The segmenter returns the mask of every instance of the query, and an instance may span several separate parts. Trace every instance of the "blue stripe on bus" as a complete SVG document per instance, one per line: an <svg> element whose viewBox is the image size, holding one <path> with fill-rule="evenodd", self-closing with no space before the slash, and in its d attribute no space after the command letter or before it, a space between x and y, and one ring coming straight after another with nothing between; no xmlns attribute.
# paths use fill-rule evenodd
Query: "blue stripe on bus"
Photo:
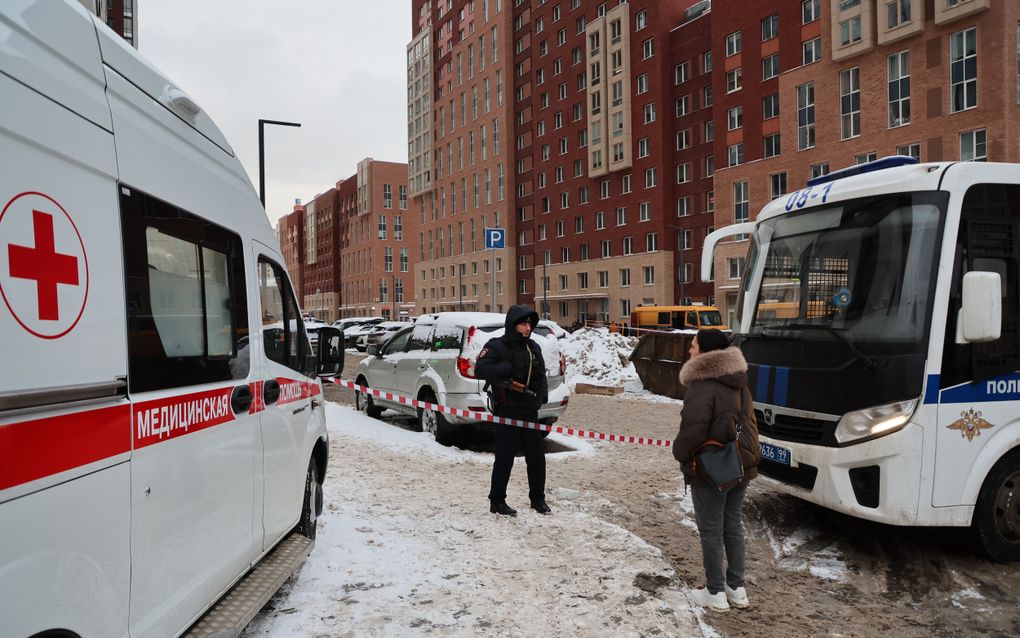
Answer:
<svg viewBox="0 0 1020 638"><path fill-rule="evenodd" d="M940 375L936 374L931 374L927 376L926 386L923 403L928 404L935 404L939 402L939 397Z"/></svg>
<svg viewBox="0 0 1020 638"><path fill-rule="evenodd" d="M755 396L758 397L758 401L764 401L768 394L769 378L771 372L771 366L763 365L758 365L758 376Z"/></svg>
<svg viewBox="0 0 1020 638"><path fill-rule="evenodd" d="M779 406L783 406L787 405L787 396L789 372L790 368L786 367L777 367L775 377L774 398L773 403Z"/></svg>

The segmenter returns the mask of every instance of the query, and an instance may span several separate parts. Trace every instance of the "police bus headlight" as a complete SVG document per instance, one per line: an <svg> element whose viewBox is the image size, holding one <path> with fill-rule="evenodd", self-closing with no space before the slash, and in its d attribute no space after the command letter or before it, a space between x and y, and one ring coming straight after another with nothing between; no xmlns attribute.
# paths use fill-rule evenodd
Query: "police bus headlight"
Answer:
<svg viewBox="0 0 1020 638"><path fill-rule="evenodd" d="M839 421L835 430L835 437L839 443L847 443L867 438L873 438L891 433L900 430L908 423L918 404L917 398L912 400L872 407L847 413Z"/></svg>

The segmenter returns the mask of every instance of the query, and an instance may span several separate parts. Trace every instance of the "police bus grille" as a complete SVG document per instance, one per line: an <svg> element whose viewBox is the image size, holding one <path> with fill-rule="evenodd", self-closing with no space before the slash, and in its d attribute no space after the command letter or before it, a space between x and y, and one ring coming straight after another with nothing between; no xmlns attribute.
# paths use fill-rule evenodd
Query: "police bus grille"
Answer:
<svg viewBox="0 0 1020 638"><path fill-rule="evenodd" d="M775 414L772 425L765 422L763 410L756 409L755 414L759 433L773 439L827 446L836 446L835 432L836 422L795 416L783 414Z"/></svg>

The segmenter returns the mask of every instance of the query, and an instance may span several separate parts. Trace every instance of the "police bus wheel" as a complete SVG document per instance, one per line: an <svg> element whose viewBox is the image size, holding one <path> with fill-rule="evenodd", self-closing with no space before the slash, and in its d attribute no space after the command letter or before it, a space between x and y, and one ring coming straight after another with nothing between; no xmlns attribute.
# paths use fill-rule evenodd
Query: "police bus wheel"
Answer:
<svg viewBox="0 0 1020 638"><path fill-rule="evenodd" d="M418 420L421 430L433 435L437 442L444 445L449 443L451 426L445 418L442 413L430 408L418 408ZM437 403L435 396L430 392L426 392L421 395L420 399L432 403Z"/></svg>
<svg viewBox="0 0 1020 638"><path fill-rule="evenodd" d="M310 539L315 539L316 535L318 513L322 511L322 485L318 480L317 462L314 456L310 460L305 485L301 517L298 527L298 532Z"/></svg>
<svg viewBox="0 0 1020 638"><path fill-rule="evenodd" d="M973 527L980 545L988 557L999 562L1020 561L1020 450L1014 450L996 463L986 478L979 494L974 514Z"/></svg>
<svg viewBox="0 0 1020 638"><path fill-rule="evenodd" d="M371 395L355 389L356 409L371 418L379 418L384 410L376 406ZM368 382L363 376L356 379L356 384L361 386L368 387Z"/></svg>

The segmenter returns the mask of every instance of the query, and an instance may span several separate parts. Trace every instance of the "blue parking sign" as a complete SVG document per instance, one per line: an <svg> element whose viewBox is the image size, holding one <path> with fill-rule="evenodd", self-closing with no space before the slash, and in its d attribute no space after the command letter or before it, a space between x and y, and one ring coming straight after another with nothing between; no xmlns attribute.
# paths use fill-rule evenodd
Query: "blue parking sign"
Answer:
<svg viewBox="0 0 1020 638"><path fill-rule="evenodd" d="M485 228L485 249L501 249L505 248L506 230L505 228Z"/></svg>

